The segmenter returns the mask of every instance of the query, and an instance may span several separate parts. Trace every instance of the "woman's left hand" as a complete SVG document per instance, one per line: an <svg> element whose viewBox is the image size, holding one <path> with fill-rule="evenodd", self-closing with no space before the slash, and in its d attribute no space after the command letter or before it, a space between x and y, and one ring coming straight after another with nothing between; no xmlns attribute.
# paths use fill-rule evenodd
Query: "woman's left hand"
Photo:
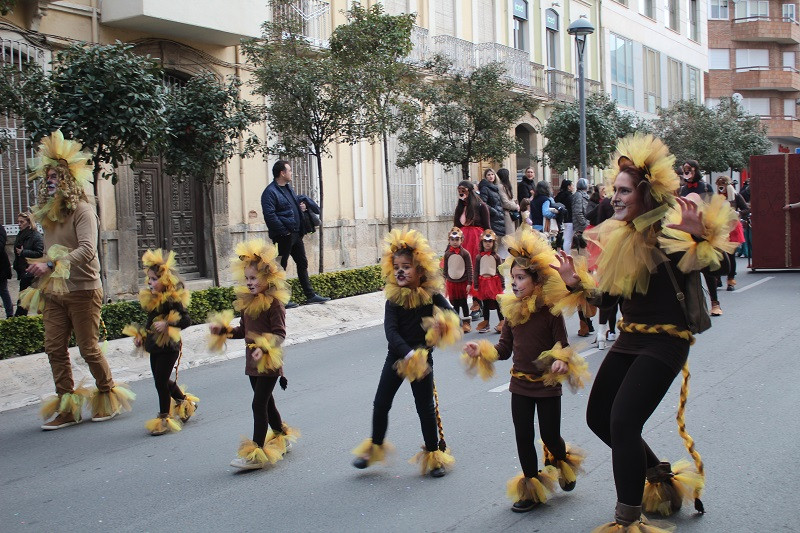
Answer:
<svg viewBox="0 0 800 533"><path fill-rule="evenodd" d="M254 361L259 361L263 356L263 352L260 348L256 348L251 352L251 356Z"/></svg>
<svg viewBox="0 0 800 533"><path fill-rule="evenodd" d="M677 197L676 200L681 209L681 222L678 224L668 224L667 228L683 231L697 237L702 237L704 233L705 229L703 222L702 212L699 211L697 204L684 198Z"/></svg>
<svg viewBox="0 0 800 533"><path fill-rule="evenodd" d="M158 321L153 323L153 326L152 324L154 330L160 333L164 333L167 329L168 325L167 321L161 320L163 321Z"/></svg>
<svg viewBox="0 0 800 533"><path fill-rule="evenodd" d="M564 362L560 360L557 360L552 363L551 368L551 372L558 374L566 374L568 371L568 365Z"/></svg>
<svg viewBox="0 0 800 533"><path fill-rule="evenodd" d="M562 250L555 254L559 264L551 264L550 267L556 270L567 287L571 287L575 286L580 282L580 278L577 274L575 270L573 258Z"/></svg>

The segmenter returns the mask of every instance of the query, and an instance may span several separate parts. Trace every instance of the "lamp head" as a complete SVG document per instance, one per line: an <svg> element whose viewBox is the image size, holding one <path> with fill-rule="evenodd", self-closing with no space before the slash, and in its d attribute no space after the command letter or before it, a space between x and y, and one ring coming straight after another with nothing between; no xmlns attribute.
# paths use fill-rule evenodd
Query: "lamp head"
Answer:
<svg viewBox="0 0 800 533"><path fill-rule="evenodd" d="M570 24L567 30L568 34L578 37L584 37L593 33L594 33L595 29L591 22L586 19L585 16L581 16L581 17L574 21Z"/></svg>

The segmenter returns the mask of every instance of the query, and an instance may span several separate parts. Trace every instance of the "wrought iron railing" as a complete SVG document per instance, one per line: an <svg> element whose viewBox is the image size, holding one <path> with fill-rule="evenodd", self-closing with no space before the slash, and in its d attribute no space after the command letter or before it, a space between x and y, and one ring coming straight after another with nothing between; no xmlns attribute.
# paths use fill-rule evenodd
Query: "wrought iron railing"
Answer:
<svg viewBox="0 0 800 533"><path fill-rule="evenodd" d="M549 96L555 100L566 101L570 102L575 100L576 96L575 77L570 73L554 69L550 69L546 71L547 79L547 87Z"/></svg>
<svg viewBox="0 0 800 533"><path fill-rule="evenodd" d="M457 73L467 75L471 73L476 67L475 50L475 46L472 42L447 35L438 35L433 38L435 52L449 59L452 63L452 70Z"/></svg>
<svg viewBox="0 0 800 533"><path fill-rule="evenodd" d="M411 39L413 46L412 50L406 58L406 61L414 65L422 65L430 56L430 50L429 29L414 25L412 26Z"/></svg>
<svg viewBox="0 0 800 533"><path fill-rule="evenodd" d="M507 80L522 86L530 86L531 82L531 65L529 55L527 52L510 47L497 43L483 43L475 46L477 58L477 66L483 66L492 62L498 62L504 65L506 69L504 76Z"/></svg>
<svg viewBox="0 0 800 533"><path fill-rule="evenodd" d="M273 20L288 19L297 26L311 45L320 48L328 48L331 34L330 2L322 0L296 0L290 4L277 8L273 13Z"/></svg>

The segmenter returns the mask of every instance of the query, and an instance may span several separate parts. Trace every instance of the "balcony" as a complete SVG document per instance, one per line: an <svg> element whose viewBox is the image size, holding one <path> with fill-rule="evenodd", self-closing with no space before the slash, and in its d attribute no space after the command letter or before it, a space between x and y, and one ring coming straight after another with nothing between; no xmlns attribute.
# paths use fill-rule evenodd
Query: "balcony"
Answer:
<svg viewBox="0 0 800 533"><path fill-rule="evenodd" d="M476 45L477 63L478 67L486 65L493 62L499 62L505 67L506 71L503 77L507 80L518 85L525 86L530 86L532 77L531 74L531 64L529 56L527 52L497 43L483 43Z"/></svg>
<svg viewBox="0 0 800 533"><path fill-rule="evenodd" d="M543 65L531 62L531 81L530 86L534 95L542 97L547 97L547 92L545 68Z"/></svg>
<svg viewBox="0 0 800 533"><path fill-rule="evenodd" d="M768 127L768 137L773 138L780 138L789 139L793 142L800 142L800 119L790 116L770 116L766 117L762 117L762 122Z"/></svg>
<svg viewBox="0 0 800 533"><path fill-rule="evenodd" d="M405 61L413 65L422 65L428 60L431 54L430 51L429 29L425 28L416 25L412 25L411 39L413 47L411 52L405 59Z"/></svg>
<svg viewBox="0 0 800 533"><path fill-rule="evenodd" d="M433 37L435 53L440 54L452 62L452 69L459 74L468 75L476 68L475 46L472 42L447 35L439 35Z"/></svg>
<svg viewBox="0 0 800 533"><path fill-rule="evenodd" d="M280 7L273 14L273 20L282 18L291 20L293 26L297 26L310 45L319 48L328 48L331 31L330 2L323 0L295 0L289 4Z"/></svg>
<svg viewBox="0 0 800 533"><path fill-rule="evenodd" d="M576 87L575 78L572 74L562 71L554 69L550 69L546 71L547 81L547 90L548 94L552 99L563 102L573 102L576 98Z"/></svg>
<svg viewBox="0 0 800 533"><path fill-rule="evenodd" d="M267 17L267 11L262 0L229 0L223 8L215 0L172 0L168 2L161 0L104 0L102 4L101 23L109 26L168 37L183 39L223 46L237 45L244 38L257 37L261 35L261 24Z"/></svg>
<svg viewBox="0 0 800 533"><path fill-rule="evenodd" d="M800 91L800 72L796 69L789 67L778 68L760 67L745 67L734 70L732 84L734 91L762 90L785 91Z"/></svg>
<svg viewBox="0 0 800 533"><path fill-rule="evenodd" d="M800 43L800 24L796 21L779 17L757 17L751 17L734 19L731 29L731 40L736 41L767 42L772 42L780 44L796 44Z"/></svg>

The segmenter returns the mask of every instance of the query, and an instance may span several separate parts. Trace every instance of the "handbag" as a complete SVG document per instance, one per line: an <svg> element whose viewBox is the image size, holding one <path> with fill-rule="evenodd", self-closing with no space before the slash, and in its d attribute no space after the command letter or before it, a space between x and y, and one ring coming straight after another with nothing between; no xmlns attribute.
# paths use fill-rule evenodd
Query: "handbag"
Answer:
<svg viewBox="0 0 800 533"><path fill-rule="evenodd" d="M693 271L685 275L686 286L684 291L681 290L678 284L673 270L671 261L667 259L666 269L687 322L688 330L694 334L699 334L709 329L712 325L707 303L706 295L702 287L700 271Z"/></svg>

